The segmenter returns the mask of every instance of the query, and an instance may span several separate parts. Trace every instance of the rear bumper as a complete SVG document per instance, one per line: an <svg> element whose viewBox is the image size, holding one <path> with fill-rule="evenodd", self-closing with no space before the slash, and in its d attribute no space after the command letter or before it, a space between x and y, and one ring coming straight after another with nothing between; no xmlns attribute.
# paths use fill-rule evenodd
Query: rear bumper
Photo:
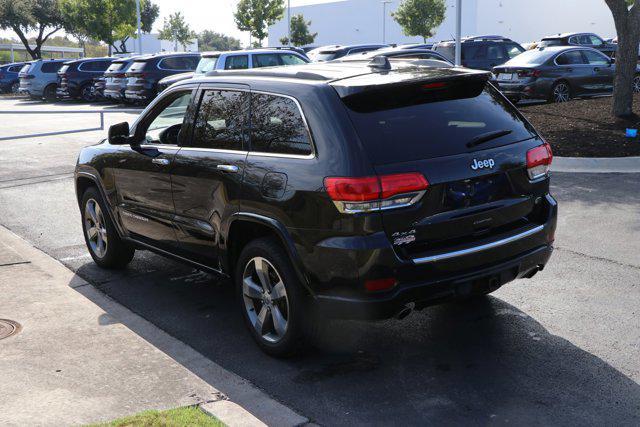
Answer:
<svg viewBox="0 0 640 427"><path fill-rule="evenodd" d="M149 100L153 99L153 96L151 96L150 92L146 90L126 90L124 96L124 97L128 99L146 101L144 100Z"/></svg>
<svg viewBox="0 0 640 427"><path fill-rule="evenodd" d="M552 253L554 247L550 244L541 246L507 261L477 271L473 273L454 276L445 279L432 281L427 278L423 281L406 285L386 295L376 298L358 298L320 295L316 297L320 313L328 317L352 319L383 319L392 317L409 307L417 309L492 291L513 280L530 276L543 269Z"/></svg>
<svg viewBox="0 0 640 427"><path fill-rule="evenodd" d="M322 242L313 250L314 256L303 260L311 277L319 278L313 287L320 312L330 317L378 319L392 317L411 303L419 308L461 297L493 290L517 278L528 277L543 269L552 253L557 219L557 203L550 195L546 195L544 223L532 224L523 229L478 242L470 246L458 247L442 252L435 251L408 259L400 259L384 234L380 238L370 236L356 244L332 243L331 254L324 254L329 249ZM389 291L370 293L365 291L364 282L369 279L395 278L398 284ZM334 261L329 273L317 270L324 256ZM348 260L352 260L352 273L349 277Z"/></svg>

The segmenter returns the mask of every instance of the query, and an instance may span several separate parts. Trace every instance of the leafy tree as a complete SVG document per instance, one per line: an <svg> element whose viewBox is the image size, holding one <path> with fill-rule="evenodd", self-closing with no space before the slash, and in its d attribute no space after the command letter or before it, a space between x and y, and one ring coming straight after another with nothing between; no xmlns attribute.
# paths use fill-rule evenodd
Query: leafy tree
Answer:
<svg viewBox="0 0 640 427"><path fill-rule="evenodd" d="M281 38L280 41L283 45L304 46L312 44L317 36L318 33L311 34L309 31L309 26L311 25L311 21L306 22L302 13L291 17L291 40L286 36Z"/></svg>
<svg viewBox="0 0 640 427"><path fill-rule="evenodd" d="M118 53L126 52L126 41L135 34L137 25L135 0L59 0L65 19L66 31L78 36L83 36L104 42Z"/></svg>
<svg viewBox="0 0 640 427"><path fill-rule="evenodd" d="M638 59L638 47L640 43L640 0L605 0L612 13L618 37L618 46L616 54L616 68L614 82L613 105L612 112L614 116L619 117L631 116L633 112L633 81L636 74L636 67Z"/></svg>
<svg viewBox="0 0 640 427"><path fill-rule="evenodd" d="M433 37L435 28L441 25L445 17L446 8L444 0L404 0L392 15L394 19L402 28L405 35L410 36L421 36L425 42L427 38Z"/></svg>
<svg viewBox="0 0 640 427"><path fill-rule="evenodd" d="M241 49L240 40L209 30L205 30L197 35L199 47L201 51L212 50L220 51L237 50Z"/></svg>
<svg viewBox="0 0 640 427"><path fill-rule="evenodd" d="M141 31L147 34L151 32L154 23L158 17L160 13L160 9L158 5L153 3L151 0L143 0L141 3Z"/></svg>
<svg viewBox="0 0 640 427"><path fill-rule="evenodd" d="M268 35L268 27L283 17L284 9L284 4L283 0L240 0L235 13L234 18L238 29L242 31L247 31L261 43Z"/></svg>
<svg viewBox="0 0 640 427"><path fill-rule="evenodd" d="M4 29L13 30L25 47L30 56L34 59L38 59L42 57L41 49L44 43L55 33L64 27L63 16L59 7L57 0L0 0L0 29ZM34 32L36 35L34 41L34 48L30 45L26 33Z"/></svg>
<svg viewBox="0 0 640 427"><path fill-rule="evenodd" d="M183 49L186 50L186 46L191 42L191 40L197 37L195 33L190 28L184 19L184 17L180 11L172 14L167 18L165 18L163 28L159 34L159 38L165 40L172 40L175 44L176 51L178 44L182 45Z"/></svg>

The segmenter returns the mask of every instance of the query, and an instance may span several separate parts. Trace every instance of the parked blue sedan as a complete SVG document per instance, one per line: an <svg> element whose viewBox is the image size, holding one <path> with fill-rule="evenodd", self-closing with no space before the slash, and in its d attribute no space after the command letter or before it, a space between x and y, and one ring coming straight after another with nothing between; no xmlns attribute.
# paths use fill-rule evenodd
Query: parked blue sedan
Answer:
<svg viewBox="0 0 640 427"><path fill-rule="evenodd" d="M0 66L0 92L11 93L17 94L19 89L19 79L18 75L21 69L25 64L24 62L20 63L12 63Z"/></svg>

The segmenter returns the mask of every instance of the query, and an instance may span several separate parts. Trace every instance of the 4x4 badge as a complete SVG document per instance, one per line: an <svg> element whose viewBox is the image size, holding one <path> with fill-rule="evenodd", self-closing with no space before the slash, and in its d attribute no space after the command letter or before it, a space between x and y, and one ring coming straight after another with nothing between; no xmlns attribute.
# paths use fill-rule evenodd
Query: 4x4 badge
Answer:
<svg viewBox="0 0 640 427"><path fill-rule="evenodd" d="M396 232L392 234L393 240L393 244L397 246L401 245L405 245L414 242L416 238L415 234L417 230L413 229L405 232Z"/></svg>
<svg viewBox="0 0 640 427"><path fill-rule="evenodd" d="M488 159L479 161L478 160L474 158L471 167L472 170L485 169L485 168L490 169L491 169L495 166L495 162L492 158Z"/></svg>

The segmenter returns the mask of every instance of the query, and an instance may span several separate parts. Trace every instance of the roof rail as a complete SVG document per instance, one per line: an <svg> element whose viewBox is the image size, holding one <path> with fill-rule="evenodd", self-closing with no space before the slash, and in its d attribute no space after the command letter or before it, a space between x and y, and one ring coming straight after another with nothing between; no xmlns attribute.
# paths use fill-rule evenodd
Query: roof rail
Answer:
<svg viewBox="0 0 640 427"><path fill-rule="evenodd" d="M508 38L503 36L497 35L481 35L479 36L472 36L463 38L463 41L471 40L476 41L501 40L505 40L503 41L511 40Z"/></svg>

